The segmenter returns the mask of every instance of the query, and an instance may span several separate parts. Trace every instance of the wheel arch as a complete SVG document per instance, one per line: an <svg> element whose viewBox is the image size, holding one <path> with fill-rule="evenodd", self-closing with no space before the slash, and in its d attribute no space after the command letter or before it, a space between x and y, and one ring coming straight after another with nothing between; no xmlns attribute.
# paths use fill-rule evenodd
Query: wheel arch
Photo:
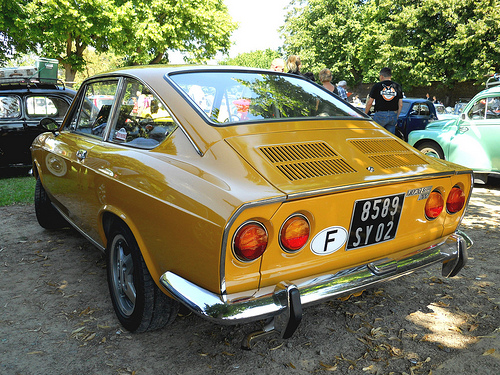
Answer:
<svg viewBox="0 0 500 375"><path fill-rule="evenodd" d="M36 180L40 175L38 171L38 166L36 162L33 162L32 167L32 175Z"/></svg>
<svg viewBox="0 0 500 375"><path fill-rule="evenodd" d="M446 155L443 148L441 146L438 142L432 139L426 138L425 138L417 141L413 146L413 147L418 149L422 144L428 143L433 145L440 150L444 158L445 161L446 159Z"/></svg>
<svg viewBox="0 0 500 375"><path fill-rule="evenodd" d="M117 225L124 225L132 234L139 248L139 250L154 281L162 291L166 291L159 282L161 273L155 266L147 249L145 242L141 236L139 231L129 216L113 207L107 207L106 210L101 213L101 226L105 247L107 249L113 227Z"/></svg>

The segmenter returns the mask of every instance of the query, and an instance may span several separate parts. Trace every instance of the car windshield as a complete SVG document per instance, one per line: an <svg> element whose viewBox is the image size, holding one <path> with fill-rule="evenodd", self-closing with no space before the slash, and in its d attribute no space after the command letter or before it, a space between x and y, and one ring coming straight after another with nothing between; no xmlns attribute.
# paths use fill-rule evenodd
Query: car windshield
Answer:
<svg viewBox="0 0 500 375"><path fill-rule="evenodd" d="M283 119L300 119L316 117L364 117L360 113L341 100L337 98L311 81L291 76L270 73L230 72L204 72L177 73L169 76L198 107L211 123L221 125L234 124L251 121Z"/></svg>
<svg viewBox="0 0 500 375"><path fill-rule="evenodd" d="M402 113L407 113L412 103L405 101L403 101L403 106L401 112Z"/></svg>
<svg viewBox="0 0 500 375"><path fill-rule="evenodd" d="M442 105L435 105L435 108L438 114L445 114L446 112L446 110L444 106Z"/></svg>

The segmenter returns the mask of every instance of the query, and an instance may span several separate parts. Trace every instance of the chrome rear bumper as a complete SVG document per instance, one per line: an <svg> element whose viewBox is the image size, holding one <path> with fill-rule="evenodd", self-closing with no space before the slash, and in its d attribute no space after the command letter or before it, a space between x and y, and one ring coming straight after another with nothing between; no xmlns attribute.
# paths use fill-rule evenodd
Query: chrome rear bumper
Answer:
<svg viewBox="0 0 500 375"><path fill-rule="evenodd" d="M289 328L292 319L299 322L302 307L360 291L374 286L379 283L393 279L439 262L443 263L442 276L449 277L456 275L465 264L467 260L467 249L472 245L472 241L463 233L457 232L445 238L441 243L420 250L414 251L408 256L400 258L384 259L341 271L334 274L329 274L288 282L284 281L277 285L234 295L218 295L201 288L176 274L168 272L162 275L160 281L169 293L196 313L219 324L237 324L269 318L285 313L289 316L286 331L292 330L291 335L296 328Z"/></svg>

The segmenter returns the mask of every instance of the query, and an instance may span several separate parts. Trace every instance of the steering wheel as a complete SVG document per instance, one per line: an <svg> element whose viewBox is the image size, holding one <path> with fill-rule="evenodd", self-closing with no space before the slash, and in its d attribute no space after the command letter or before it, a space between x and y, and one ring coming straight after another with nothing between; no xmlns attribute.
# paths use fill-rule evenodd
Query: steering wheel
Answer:
<svg viewBox="0 0 500 375"><path fill-rule="evenodd" d="M107 118L104 117L104 116L101 116L97 117L92 126L91 133L94 135L102 135L103 132L106 127L107 123Z"/></svg>

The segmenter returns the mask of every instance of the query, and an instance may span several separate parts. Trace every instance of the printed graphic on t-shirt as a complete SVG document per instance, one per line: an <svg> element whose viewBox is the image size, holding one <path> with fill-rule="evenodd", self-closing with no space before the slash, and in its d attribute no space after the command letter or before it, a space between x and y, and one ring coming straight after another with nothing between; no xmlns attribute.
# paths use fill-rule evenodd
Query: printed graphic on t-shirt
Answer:
<svg viewBox="0 0 500 375"><path fill-rule="evenodd" d="M384 100L389 101L393 100L397 95L395 88L391 85L387 86L383 84L382 85L383 87L380 93L382 97Z"/></svg>

